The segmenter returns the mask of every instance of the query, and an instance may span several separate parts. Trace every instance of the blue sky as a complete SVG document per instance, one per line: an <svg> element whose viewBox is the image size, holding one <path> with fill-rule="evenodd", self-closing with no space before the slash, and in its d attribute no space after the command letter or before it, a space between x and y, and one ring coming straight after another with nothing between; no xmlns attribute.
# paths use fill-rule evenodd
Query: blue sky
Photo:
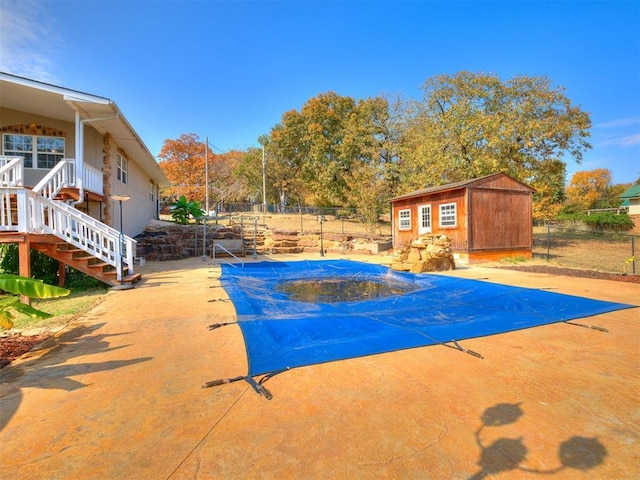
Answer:
<svg viewBox="0 0 640 480"><path fill-rule="evenodd" d="M267 134L287 110L300 109L307 100L329 90L355 99L388 94L420 99L422 83L434 75L464 70L497 74L504 80L517 75L548 76L574 103L592 115L591 149L580 166L567 157L569 179L574 171L610 168L615 183L631 182L640 177L640 1L544 1L449 1L204 1L0 0L0 70L109 98L115 101L155 156L165 141L192 131L222 151L256 146L259 135Z"/></svg>

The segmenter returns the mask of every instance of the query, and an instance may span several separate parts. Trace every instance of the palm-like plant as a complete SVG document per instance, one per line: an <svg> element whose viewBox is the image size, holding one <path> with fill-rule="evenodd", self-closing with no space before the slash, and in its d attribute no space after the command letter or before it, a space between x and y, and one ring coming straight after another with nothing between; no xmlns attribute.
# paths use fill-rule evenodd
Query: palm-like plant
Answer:
<svg viewBox="0 0 640 480"><path fill-rule="evenodd" d="M190 216L196 218L204 216L204 212L200 207L200 203L194 200L190 201L182 194L176 201L171 204L170 209L172 217L175 221L181 224L187 224Z"/></svg>
<svg viewBox="0 0 640 480"><path fill-rule="evenodd" d="M53 315L36 309L27 304L21 303L19 295L23 295L32 298L54 298L68 295L71 290L47 284L37 279L33 279L16 275L4 274L0 274L0 290L11 294L0 302L0 327L7 330L12 328L14 315L11 310L28 315L33 318L48 318Z"/></svg>

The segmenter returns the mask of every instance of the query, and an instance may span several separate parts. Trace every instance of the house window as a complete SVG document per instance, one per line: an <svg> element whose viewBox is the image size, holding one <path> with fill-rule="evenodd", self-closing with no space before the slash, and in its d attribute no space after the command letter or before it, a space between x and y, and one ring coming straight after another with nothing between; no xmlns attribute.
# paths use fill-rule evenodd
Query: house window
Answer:
<svg viewBox="0 0 640 480"><path fill-rule="evenodd" d="M64 138L58 137L38 136L11 134L3 134L3 154L7 156L19 156L24 157L24 167L36 169L52 169L64 156Z"/></svg>
<svg viewBox="0 0 640 480"><path fill-rule="evenodd" d="M457 227L456 214L456 204L454 203L440 205L440 227Z"/></svg>
<svg viewBox="0 0 640 480"><path fill-rule="evenodd" d="M149 182L149 190L148 192L149 200L153 202L155 197L155 187L153 182Z"/></svg>
<svg viewBox="0 0 640 480"><path fill-rule="evenodd" d="M431 204L426 204L428 205L423 205L419 206L419 225L418 232L419 234L428 233L432 232L431 221Z"/></svg>
<svg viewBox="0 0 640 480"><path fill-rule="evenodd" d="M117 163L117 179L123 183L127 184L127 179L128 163L127 159L120 154L118 154Z"/></svg>
<svg viewBox="0 0 640 480"><path fill-rule="evenodd" d="M406 209L404 210L400 210L399 213L399 230L410 230L411 228L411 211L410 209Z"/></svg>

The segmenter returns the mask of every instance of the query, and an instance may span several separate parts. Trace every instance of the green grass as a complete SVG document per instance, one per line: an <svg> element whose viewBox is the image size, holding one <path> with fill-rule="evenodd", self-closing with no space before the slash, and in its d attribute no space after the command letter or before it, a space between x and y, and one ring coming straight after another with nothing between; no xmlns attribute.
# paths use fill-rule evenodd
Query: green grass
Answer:
<svg viewBox="0 0 640 480"><path fill-rule="evenodd" d="M511 257L505 257L499 260L502 262L505 263L516 264L528 262L530 260L522 256L515 256Z"/></svg>
<svg viewBox="0 0 640 480"><path fill-rule="evenodd" d="M53 315L52 317L45 319L32 318L26 315L20 314L14 311L14 325L11 331L16 330L22 330L39 329L52 330L65 326L81 316L102 302L109 290L107 287L102 287L78 292L73 292L66 297L62 297L50 299L33 299L30 304L35 308ZM4 298L0 296L0 305Z"/></svg>

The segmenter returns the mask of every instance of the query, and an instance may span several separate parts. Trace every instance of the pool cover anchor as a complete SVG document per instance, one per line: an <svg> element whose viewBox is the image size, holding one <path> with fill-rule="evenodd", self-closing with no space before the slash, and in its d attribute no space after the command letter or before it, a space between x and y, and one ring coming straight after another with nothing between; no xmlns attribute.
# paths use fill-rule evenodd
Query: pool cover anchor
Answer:
<svg viewBox="0 0 640 480"><path fill-rule="evenodd" d="M273 396L269 390L263 385L269 379L276 375L289 370L288 366L287 368L273 372L265 374L260 380L256 381L251 375L245 376L240 376L229 378L216 380L205 383L201 388L208 388L238 381L245 380L259 395L264 396L267 400L271 400Z"/></svg>
<svg viewBox="0 0 640 480"><path fill-rule="evenodd" d="M483 359L483 357L480 353L467 349L463 347L455 340L451 340L450 342L442 342L441 345L456 349L464 353L474 356L478 358ZM455 345L450 345L447 343L452 343Z"/></svg>
<svg viewBox="0 0 640 480"><path fill-rule="evenodd" d="M263 377L260 381L256 381L253 377L249 376L239 376L230 378L222 379L206 382L201 388L208 388L238 381L245 380L259 395L264 396L267 400L271 400L273 396L269 390L265 386L264 388L263 382L267 380L270 376Z"/></svg>

